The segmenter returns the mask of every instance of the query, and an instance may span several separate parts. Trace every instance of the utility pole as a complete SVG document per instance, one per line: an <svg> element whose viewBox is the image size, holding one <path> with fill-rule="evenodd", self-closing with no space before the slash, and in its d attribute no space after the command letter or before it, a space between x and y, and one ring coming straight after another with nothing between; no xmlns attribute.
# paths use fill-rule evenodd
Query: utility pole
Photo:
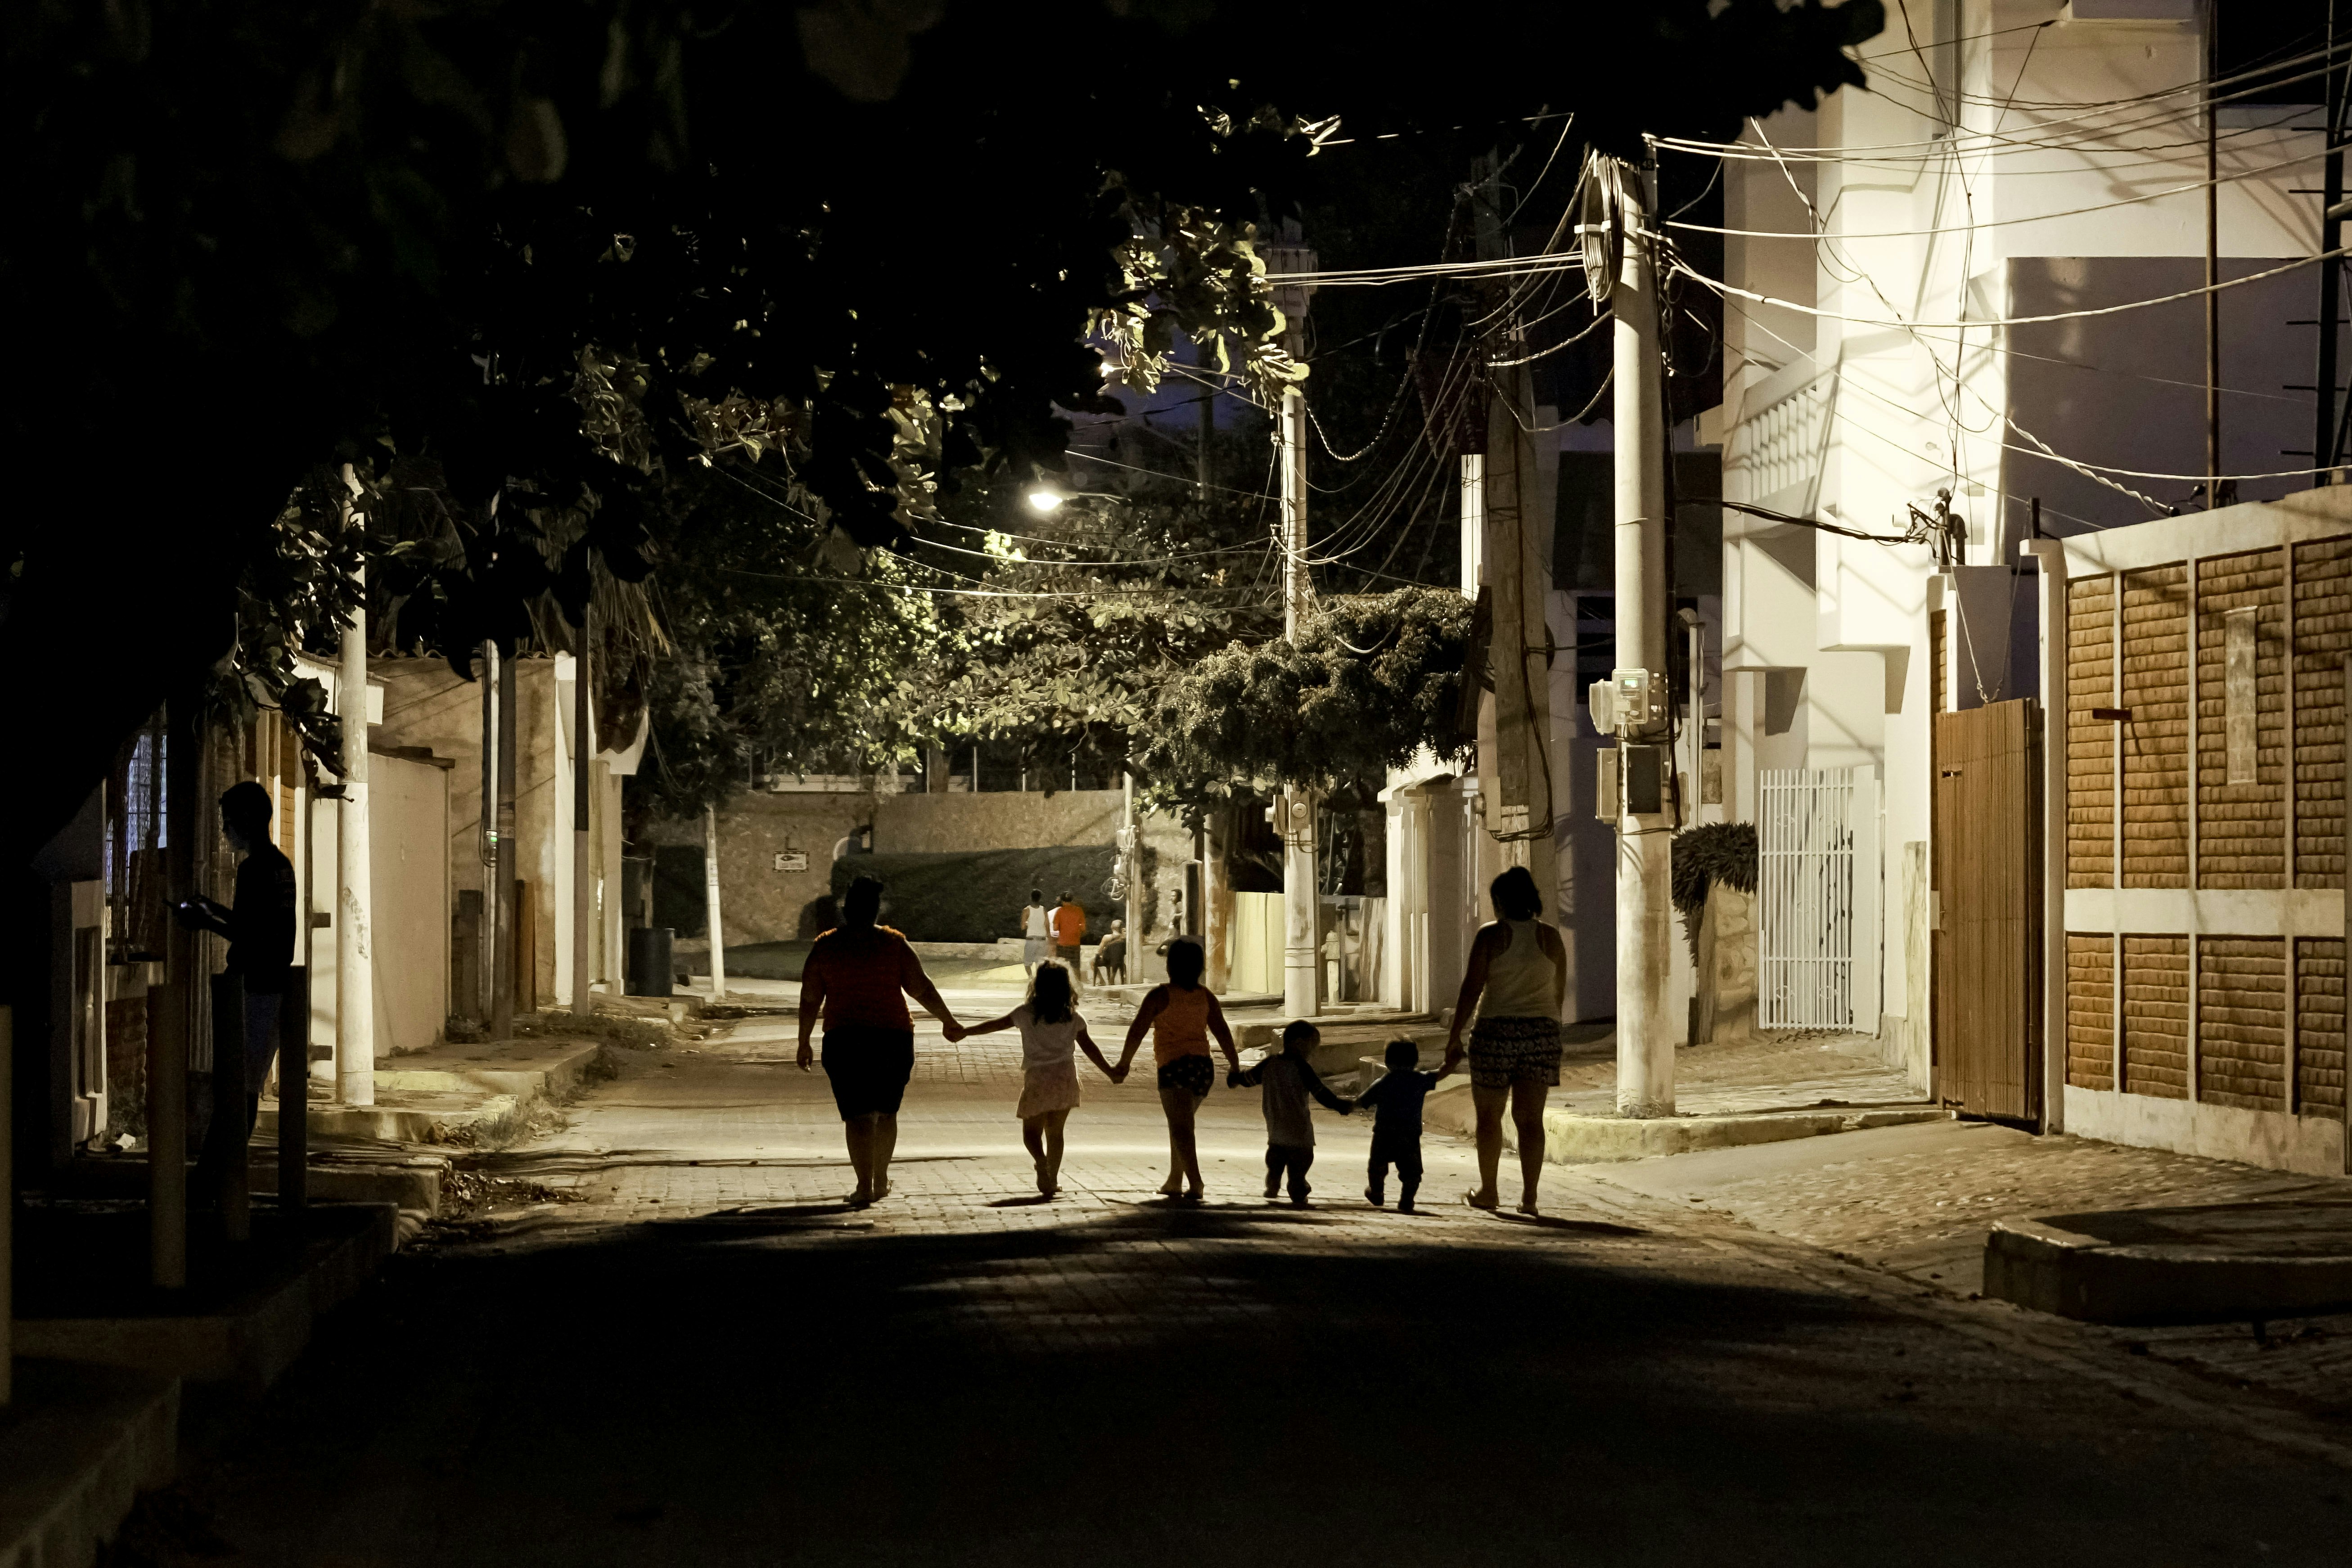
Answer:
<svg viewBox="0 0 2352 1568"><path fill-rule="evenodd" d="M341 635L339 685L343 792L338 807L337 1002L336 1079L339 1100L350 1106L373 1104L373 1000L371 928L372 882L369 795L367 622L364 565L354 567L352 583L356 602ZM356 530L359 519L345 504L345 525ZM352 468L342 470L347 484L352 483Z"/></svg>
<svg viewBox="0 0 2352 1568"><path fill-rule="evenodd" d="M478 962L477 976L476 1016L487 1024L496 1014L501 905L498 889L499 844L498 772L499 718L500 655L494 639L480 644L481 700L480 799L478 826L478 853L483 888L478 933Z"/></svg>
<svg viewBox="0 0 2352 1568"><path fill-rule="evenodd" d="M1479 501L1480 560L1491 595L1490 666L1494 681L1491 749L1482 755L1480 789L1492 865L1526 867L1549 906L1559 897L1552 826L1561 811L1550 769L1549 677L1551 637L1547 611L1549 529L1541 512L1536 448L1538 421L1531 369L1525 363L1489 369L1486 450L1477 466L1484 489ZM1475 230L1480 259L1500 259L1509 253L1496 176L1490 171L1481 183ZM1513 310L1491 345L1488 357L1507 362L1526 359L1524 333Z"/></svg>
<svg viewBox="0 0 2352 1568"><path fill-rule="evenodd" d="M2209 510L2223 505L2221 475L2222 471L2221 389L2220 299L2218 257L2218 107L2211 99L2218 72L2218 0L2205 0L2202 33L2205 88L2205 226L2206 468L2206 506Z"/></svg>
<svg viewBox="0 0 2352 1568"><path fill-rule="evenodd" d="M709 937L709 962L711 983L711 1001L723 1001L725 994L724 943L719 867L719 841L716 825L715 805L707 804L705 826L706 908Z"/></svg>
<svg viewBox="0 0 2352 1568"><path fill-rule="evenodd" d="M591 728L590 672L590 632L593 609L584 609L574 662L574 713L572 754L574 832L572 966L572 1012L583 1017L593 1014L591 985L597 902L595 888L591 785L595 747Z"/></svg>
<svg viewBox="0 0 2352 1568"><path fill-rule="evenodd" d="M173 919L165 925L165 983L149 988L146 1104L150 1193L151 1283L161 1289L179 1289L187 1283L187 1075L194 1027L199 949L195 932ZM171 900L176 906L197 893L194 842L198 816L194 806L202 778L198 757L203 731L190 693L168 698L163 744L163 860Z"/></svg>
<svg viewBox="0 0 2352 1568"><path fill-rule="evenodd" d="M1275 815L1284 847L1285 940L1284 1010L1293 1017L1312 1017L1320 1011L1320 973L1315 795L1311 791L1286 784ZM1307 542L1306 458L1307 419L1302 391L1295 384L1286 387L1278 416L1285 636L1294 646L1313 593L1306 563ZM1305 355L1304 324L1310 288L1296 285L1277 289L1277 301L1286 319L1286 345L1294 360ZM1275 248L1276 270L1286 273L1312 272L1316 253L1294 240Z"/></svg>
<svg viewBox="0 0 2352 1568"><path fill-rule="evenodd" d="M1140 980L1145 974L1142 941L1141 845L1135 807L1133 774L1122 771L1122 826L1117 836L1123 867L1124 903L1122 918L1126 924L1130 981Z"/></svg>
<svg viewBox="0 0 2352 1568"><path fill-rule="evenodd" d="M2341 258L2324 259L2319 268L2314 460L2314 486L2333 484L2337 459L2339 346L2344 267ZM2323 75L2325 107L2323 145L2326 148L2322 182L2322 221L2319 247L2325 257L2341 248L2345 213L2343 142L2345 139L2347 84L2344 65L2331 54ZM2331 52L2337 40L2335 0L2327 7L2327 43Z"/></svg>
<svg viewBox="0 0 2352 1568"><path fill-rule="evenodd" d="M1617 845L1617 1110L1625 1117L1662 1117L1675 1114L1675 1026L1670 1016L1670 837L1676 821L1672 755L1666 742L1665 449L1656 279L1648 241L1650 198L1643 172L1619 159L1595 154L1589 166L1583 231L1588 285L1609 304L1613 316L1614 581L1615 666L1608 688L1594 693L1596 726L1619 736Z"/></svg>
<svg viewBox="0 0 2352 1568"><path fill-rule="evenodd" d="M513 1039L519 964L535 962L535 954L520 951L516 879L518 858L515 838L517 809L517 658L508 656L499 658L498 670L497 796L495 824L494 899L497 910L490 1033L495 1040Z"/></svg>

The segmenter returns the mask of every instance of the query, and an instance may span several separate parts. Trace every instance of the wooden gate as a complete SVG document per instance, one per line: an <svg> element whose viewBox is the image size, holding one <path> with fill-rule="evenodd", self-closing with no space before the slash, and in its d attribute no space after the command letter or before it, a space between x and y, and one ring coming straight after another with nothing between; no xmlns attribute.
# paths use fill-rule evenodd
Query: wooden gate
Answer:
<svg viewBox="0 0 2352 1568"><path fill-rule="evenodd" d="M2039 720L2035 702L2021 700L1935 716L1934 889L1937 909L1935 942L1935 1093L1938 1100L1970 1114L2030 1122L2041 1118L2041 818L2037 761Z"/></svg>

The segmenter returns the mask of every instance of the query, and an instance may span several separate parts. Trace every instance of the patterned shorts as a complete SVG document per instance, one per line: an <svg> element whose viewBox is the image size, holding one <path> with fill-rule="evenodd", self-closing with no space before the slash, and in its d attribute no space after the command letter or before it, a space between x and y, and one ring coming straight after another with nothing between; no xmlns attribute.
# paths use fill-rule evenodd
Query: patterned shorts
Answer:
<svg viewBox="0 0 2352 1568"><path fill-rule="evenodd" d="M1474 1025L1468 1054L1474 1087L1503 1089L1522 1083L1554 1087L1559 1083L1562 1047L1558 1020L1542 1017L1481 1018Z"/></svg>
<svg viewBox="0 0 2352 1568"><path fill-rule="evenodd" d="M1181 1057L1158 1068L1157 1079L1159 1088L1163 1090L1179 1089L1190 1094L1196 1100L1204 1100L1210 1092L1214 1079L1213 1059L1205 1055L1192 1054Z"/></svg>

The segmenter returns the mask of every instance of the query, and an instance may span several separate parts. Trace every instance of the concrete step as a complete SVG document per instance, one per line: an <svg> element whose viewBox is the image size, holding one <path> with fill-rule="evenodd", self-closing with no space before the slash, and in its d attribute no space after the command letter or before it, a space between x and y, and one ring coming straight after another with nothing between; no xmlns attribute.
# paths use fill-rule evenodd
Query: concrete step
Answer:
<svg viewBox="0 0 2352 1568"><path fill-rule="evenodd" d="M102 1545L113 1540L139 1492L166 1484L174 1476L181 1384L176 1377L76 1363L26 1359L16 1363L12 1402L0 1426L0 1568L81 1568L95 1562Z"/></svg>
<svg viewBox="0 0 2352 1568"><path fill-rule="evenodd" d="M279 1376L306 1346L317 1319L354 1294L399 1243L398 1211L384 1205L333 1205L310 1208L301 1219L300 1241L254 1265L253 1277L176 1311L156 1310L152 1300L129 1300L119 1316L98 1310L86 1315L18 1318L15 1326L17 1353L114 1366L161 1376L228 1384L257 1396ZM276 1216L256 1213L257 1238Z"/></svg>
<svg viewBox="0 0 2352 1568"><path fill-rule="evenodd" d="M375 1071L376 1103L366 1106L313 1102L308 1109L309 1130L313 1140L418 1144L471 1144L509 1132L535 1105L575 1092L603 1052L601 1042L576 1040L528 1040L490 1045L448 1045L425 1052L391 1058ZM276 1104L265 1101L256 1131L274 1142L278 1122Z"/></svg>
<svg viewBox="0 0 2352 1568"><path fill-rule="evenodd" d="M2038 1310L2103 1324L2151 1324L2260 1321L2352 1310L2352 1199L2235 1204L2098 1212L1996 1222L1986 1240L1983 1292Z"/></svg>

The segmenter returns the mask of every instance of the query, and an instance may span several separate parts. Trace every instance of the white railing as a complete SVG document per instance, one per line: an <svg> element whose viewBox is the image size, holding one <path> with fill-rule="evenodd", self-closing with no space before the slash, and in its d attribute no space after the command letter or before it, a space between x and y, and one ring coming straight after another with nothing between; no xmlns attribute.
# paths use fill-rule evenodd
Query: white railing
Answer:
<svg viewBox="0 0 2352 1568"><path fill-rule="evenodd" d="M1869 768L1844 771L1768 770L1761 773L1758 1025L1762 1027L1853 1030L1875 1035L1879 1028L1878 784Z"/></svg>

